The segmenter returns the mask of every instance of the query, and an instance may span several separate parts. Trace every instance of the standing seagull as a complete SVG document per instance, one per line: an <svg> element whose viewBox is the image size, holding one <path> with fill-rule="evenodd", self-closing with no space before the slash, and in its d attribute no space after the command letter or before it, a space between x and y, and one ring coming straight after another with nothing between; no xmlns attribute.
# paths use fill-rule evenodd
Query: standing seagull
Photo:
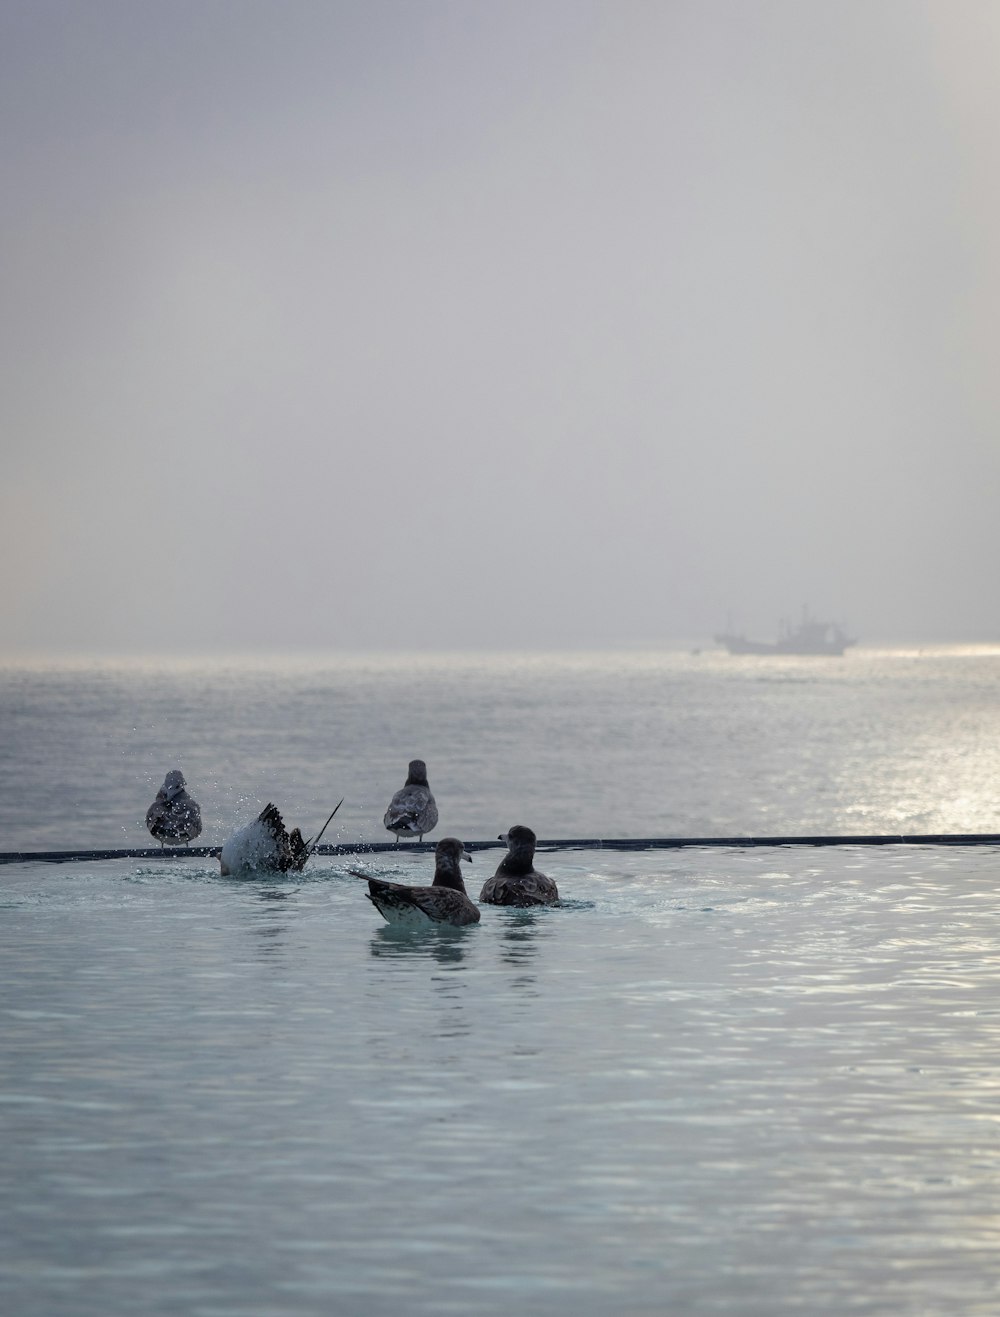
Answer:
<svg viewBox="0 0 1000 1317"><path fill-rule="evenodd" d="M401 836L411 837L416 835L420 841L425 833L431 831L438 823L438 810L427 780L426 766L423 760L415 759L409 763L407 779L403 787L393 795L384 817L384 827L396 835L397 846Z"/></svg>
<svg viewBox="0 0 1000 1317"><path fill-rule="evenodd" d="M200 807L187 793L185 781L181 771L176 769L168 772L162 785L146 814L146 826L154 838L160 841L161 847L168 843L175 845L181 843L187 844L201 833L202 827Z"/></svg>
<svg viewBox="0 0 1000 1317"><path fill-rule="evenodd" d="M533 861L537 837L529 827L516 825L498 839L508 843L508 853L500 863L494 876L485 882L479 900L484 903L523 907L552 904L560 900L556 882L533 868Z"/></svg>
<svg viewBox="0 0 1000 1317"><path fill-rule="evenodd" d="M368 877L369 891L366 895L390 924L403 927L426 928L436 925L460 927L479 922L480 911L467 894L460 868L461 860L472 861L460 839L444 838L437 843L435 850L435 872L432 886L414 887Z"/></svg>
<svg viewBox="0 0 1000 1317"><path fill-rule="evenodd" d="M257 871L276 872L301 871L318 844L321 836L343 802L341 800L315 839L304 841L299 827L287 832L279 809L269 802L257 818L238 831L223 845L220 855L221 875L228 876Z"/></svg>

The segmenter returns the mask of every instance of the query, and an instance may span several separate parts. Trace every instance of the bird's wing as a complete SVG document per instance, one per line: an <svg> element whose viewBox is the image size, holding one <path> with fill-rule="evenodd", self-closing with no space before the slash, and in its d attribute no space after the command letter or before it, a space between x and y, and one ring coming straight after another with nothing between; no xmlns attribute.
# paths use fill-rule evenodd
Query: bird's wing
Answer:
<svg viewBox="0 0 1000 1317"><path fill-rule="evenodd" d="M268 803L258 817L258 821L264 824L275 840L281 842L286 838L286 829L280 812L273 803Z"/></svg>
<svg viewBox="0 0 1000 1317"><path fill-rule="evenodd" d="M427 917L437 922L459 925L477 922L480 917L479 911L465 894L446 887L413 888L413 904L417 905Z"/></svg>

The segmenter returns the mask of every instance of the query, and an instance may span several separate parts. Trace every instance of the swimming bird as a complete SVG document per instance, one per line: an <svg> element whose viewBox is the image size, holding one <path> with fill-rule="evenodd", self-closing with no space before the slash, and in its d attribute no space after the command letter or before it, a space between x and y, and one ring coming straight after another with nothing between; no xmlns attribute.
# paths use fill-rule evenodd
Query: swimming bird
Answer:
<svg viewBox="0 0 1000 1317"><path fill-rule="evenodd" d="M431 831L438 823L438 810L428 782L426 766L423 760L415 759L408 764L408 775L404 786L393 795L384 817L384 827L396 836L397 845L401 836L411 837L416 835L420 841L425 833Z"/></svg>
<svg viewBox="0 0 1000 1317"><path fill-rule="evenodd" d="M455 838L443 838L437 844L435 850L435 872L432 886L416 887L368 877L369 890L366 895L389 923L399 927L428 928L436 925L460 927L480 922L480 911L467 894L460 868L461 860L472 860L462 842Z"/></svg>
<svg viewBox="0 0 1000 1317"><path fill-rule="evenodd" d="M162 785L146 814L146 825L149 832L162 844L187 844L201 833L202 827L200 807L187 793L185 780L180 770L175 769L168 772Z"/></svg>
<svg viewBox="0 0 1000 1317"><path fill-rule="evenodd" d="M223 846L220 855L221 875L226 876L255 871L276 872L301 871L318 844L321 836L343 802L341 800L315 838L304 842L299 827L287 832L280 812L273 803L268 803L255 820L236 832Z"/></svg>
<svg viewBox="0 0 1000 1317"><path fill-rule="evenodd" d="M536 841L536 834L527 826L517 825L497 839L508 843L508 852L491 878L486 881L479 896L482 903L522 907L553 904L559 900L558 888L554 880L535 870L533 864Z"/></svg>

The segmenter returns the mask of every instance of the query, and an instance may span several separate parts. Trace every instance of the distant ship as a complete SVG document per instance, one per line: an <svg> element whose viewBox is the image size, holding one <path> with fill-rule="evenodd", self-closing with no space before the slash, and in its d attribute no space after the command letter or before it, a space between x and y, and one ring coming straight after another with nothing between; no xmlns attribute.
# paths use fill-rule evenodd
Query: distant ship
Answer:
<svg viewBox="0 0 1000 1317"><path fill-rule="evenodd" d="M728 631L713 637L716 642L725 646L730 654L739 655L753 654L764 655L842 656L846 648L857 643L856 639L849 637L839 625L815 620L808 615L808 611L804 607L801 621L797 626L782 622L778 639L774 642L764 642L749 640L745 636Z"/></svg>

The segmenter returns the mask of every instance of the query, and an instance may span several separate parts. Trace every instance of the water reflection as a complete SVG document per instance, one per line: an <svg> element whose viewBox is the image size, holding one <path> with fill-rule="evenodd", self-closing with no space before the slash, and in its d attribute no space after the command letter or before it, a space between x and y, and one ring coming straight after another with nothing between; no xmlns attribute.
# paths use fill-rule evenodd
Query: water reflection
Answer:
<svg viewBox="0 0 1000 1317"><path fill-rule="evenodd" d="M537 931L537 917L534 912L518 910L506 919L502 934L501 955L510 963L522 963L532 957L538 952L534 942Z"/></svg>
<svg viewBox="0 0 1000 1317"><path fill-rule="evenodd" d="M499 949L501 958L505 963L523 970L510 978L510 986L527 991L532 995L537 995L536 974L522 971L532 964L538 950L537 940L540 929L537 913L529 910L518 910L510 913L503 924Z"/></svg>
<svg viewBox="0 0 1000 1317"><path fill-rule="evenodd" d="M446 968L453 969L460 967L466 956L465 938L466 932L460 929L431 929L424 931L406 930L387 926L376 930L372 935L369 946L371 955L377 957L406 958L425 958L430 957Z"/></svg>
<svg viewBox="0 0 1000 1317"><path fill-rule="evenodd" d="M286 937L288 930L285 925L272 925L254 929L255 941L253 945L254 952L260 957L271 960L284 954L286 947Z"/></svg>
<svg viewBox="0 0 1000 1317"><path fill-rule="evenodd" d="M448 928L415 931L388 926L376 929L369 941L370 954L376 958L424 962L434 969L429 980L437 1010L434 1015L435 1033L442 1039L466 1038L473 1026L466 1013L467 992L471 982L465 973L468 930Z"/></svg>
<svg viewBox="0 0 1000 1317"><path fill-rule="evenodd" d="M259 900L267 902L274 902L286 900L290 897L298 895L301 889L297 888L286 890L268 888L266 889L259 889L255 894Z"/></svg>
<svg viewBox="0 0 1000 1317"><path fill-rule="evenodd" d="M250 907L250 914L263 917L268 921L263 925L252 928L255 953L270 962L284 954L289 926L286 918L294 909L294 902L290 905L284 905L299 894L300 888L283 889L271 887L262 887L254 890L254 898L263 905Z"/></svg>

